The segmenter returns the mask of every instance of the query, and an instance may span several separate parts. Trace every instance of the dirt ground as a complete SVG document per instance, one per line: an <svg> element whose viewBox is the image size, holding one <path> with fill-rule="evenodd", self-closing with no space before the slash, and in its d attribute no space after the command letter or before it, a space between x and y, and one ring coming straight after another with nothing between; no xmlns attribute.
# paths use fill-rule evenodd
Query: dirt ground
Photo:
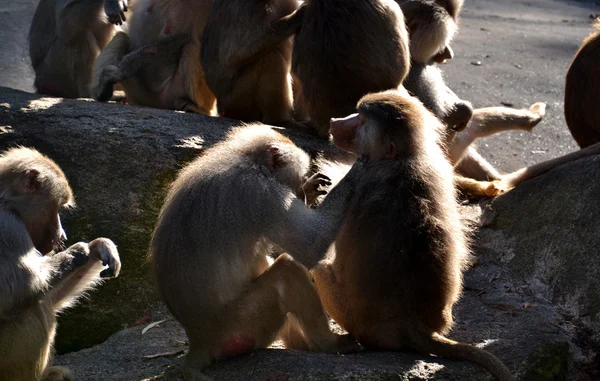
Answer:
<svg viewBox="0 0 600 381"><path fill-rule="evenodd" d="M581 41L591 31L592 15L600 14L600 6L596 3L587 1L543 0L467 0L462 15L462 27L453 45L456 57L443 67L447 80L456 93L463 98L471 101L477 107L498 106L505 101L517 107L525 107L537 101L545 101L549 107L546 119L531 134L524 132L505 133L482 141L479 145L488 159L501 170L508 171L574 150L576 146L565 125L563 114L564 75ZM0 85L30 91L33 78L29 63L27 40L27 33L37 0L0 0L0 77Z"/></svg>

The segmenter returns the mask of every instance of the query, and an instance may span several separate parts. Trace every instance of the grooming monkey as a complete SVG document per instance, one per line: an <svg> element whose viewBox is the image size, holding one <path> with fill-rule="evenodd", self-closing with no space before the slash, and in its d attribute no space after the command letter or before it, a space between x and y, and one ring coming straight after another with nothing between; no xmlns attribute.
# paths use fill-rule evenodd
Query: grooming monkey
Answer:
<svg viewBox="0 0 600 381"><path fill-rule="evenodd" d="M298 0L257 1L235 0L215 0L213 7L202 37L201 60L209 87L217 97L217 108L220 116L247 121L261 121L268 124L299 128L305 131L311 131L308 127L292 121L293 104L290 71L292 48L292 36L300 26L303 20L304 9L296 11L300 3Z"/></svg>
<svg viewBox="0 0 600 381"><path fill-rule="evenodd" d="M412 349L423 353L473 361L482 365L502 381L514 380L508 368L492 354L474 346L453 341L445 337L453 325L452 309L461 294L463 272L467 265L469 253L467 238L459 216L453 182L453 170L440 146L437 133L443 129L441 123L414 98L390 91L364 96L357 105L358 113L345 118L332 120L331 131L335 145L340 149L368 157L365 172L358 181L343 224L334 244L335 256L319 263L311 271L323 305L331 317L367 348L391 350Z"/></svg>
<svg viewBox="0 0 600 381"><path fill-rule="evenodd" d="M61 252L48 254L55 248L63 245L66 238L58 213L60 209L73 205L73 196L65 175L53 161L33 149L17 148L6 151L0 157L0 344L0 379L14 381L71 380L70 372L64 367L51 367L53 345L56 328L56 313L73 304L81 294L100 282L101 278L110 278L118 276L121 264L116 247L113 242L105 238L98 238L88 244L80 242Z"/></svg>
<svg viewBox="0 0 600 381"><path fill-rule="evenodd" d="M408 38L403 16L397 3L392 0L306 0L304 4L305 10L303 22L295 37L292 58L292 71L295 93L294 105L297 114L303 113L307 115L296 115L297 120L308 119L310 124L322 138L328 136L330 118L344 116L354 112L357 101L365 94L399 87L406 76L410 65Z"/></svg>
<svg viewBox="0 0 600 381"><path fill-rule="evenodd" d="M583 41L570 66L566 75L564 113L568 128L579 146L583 148L600 141L600 110L597 105L600 100L600 21L596 21L594 26L595 30Z"/></svg>
<svg viewBox="0 0 600 381"><path fill-rule="evenodd" d="M346 352L358 349L356 342L347 336L337 336L329 330L328 321L307 271L302 265L313 266L322 258L335 238L345 215L345 209L365 162L359 159L347 176L333 189L319 209L310 209L297 197L309 167L309 157L287 138L263 125L252 125L234 130L224 141L212 147L183 170L173 184L159 217L149 252L160 292L169 309L186 330L190 346L183 369L186 380L200 380L203 376L201 370L215 359L239 354L270 345L279 333L287 347L329 352ZM266 257L274 244L291 255L282 253L270 267Z"/></svg>
<svg viewBox="0 0 600 381"><path fill-rule="evenodd" d="M113 85L120 83L123 87L129 104L188 111L210 115L214 114L215 99L214 95L207 86L200 60L200 40L212 6L213 0L194 0L190 2L174 3L164 0L140 0L136 5L128 25L128 33L119 32L105 48L96 61L92 86L92 95L96 100L107 101L113 95Z"/></svg>
<svg viewBox="0 0 600 381"><path fill-rule="evenodd" d="M93 66L96 58L118 29L114 25L121 25L126 19L125 14L128 5L126 0L40 0L34 14L29 33L29 49L32 66L35 72L34 86L39 93L60 97L73 98L90 97L89 87L91 83Z"/></svg>

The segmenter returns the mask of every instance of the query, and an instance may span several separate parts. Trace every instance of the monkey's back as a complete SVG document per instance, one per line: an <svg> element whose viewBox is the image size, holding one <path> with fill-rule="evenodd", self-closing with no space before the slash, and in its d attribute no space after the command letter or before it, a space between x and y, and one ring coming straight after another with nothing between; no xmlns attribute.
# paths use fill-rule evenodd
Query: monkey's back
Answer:
<svg viewBox="0 0 600 381"><path fill-rule="evenodd" d="M597 30L585 39L582 44L566 74L565 95L564 113L569 130L580 147L585 147L600 141L600 108L596 106L600 100L600 21L594 26Z"/></svg>
<svg viewBox="0 0 600 381"><path fill-rule="evenodd" d="M447 168L440 169L420 158L391 164L385 163L376 168L368 169L377 172L366 175L358 186L345 223L336 242L336 256L334 267L340 272L341 280L352 300L358 300L352 305L361 310L352 311L360 327L371 327L378 332L377 324L389 325L396 333L421 325L434 332L445 332L453 322L444 313L459 297L462 279L462 266L467 255L466 238L458 217L451 178L447 177ZM363 332L350 332L364 337L370 334Z"/></svg>
<svg viewBox="0 0 600 381"><path fill-rule="evenodd" d="M302 89L310 110L322 109L329 113L329 117L340 117L353 113L358 100L365 94L399 87L408 72L409 60L408 39L403 16L397 4L390 0L375 1L339 0L310 0L302 27L295 36L292 58L292 73L302 82Z"/></svg>

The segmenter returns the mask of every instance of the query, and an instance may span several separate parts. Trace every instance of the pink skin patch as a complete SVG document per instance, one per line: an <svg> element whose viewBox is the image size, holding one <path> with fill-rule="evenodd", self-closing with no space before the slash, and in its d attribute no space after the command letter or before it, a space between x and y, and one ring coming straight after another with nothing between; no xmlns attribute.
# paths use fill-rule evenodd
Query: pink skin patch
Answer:
<svg viewBox="0 0 600 381"><path fill-rule="evenodd" d="M231 338L223 343L219 351L218 357L227 357L234 356L250 352L254 349L256 343L253 337L246 335L236 335Z"/></svg>
<svg viewBox="0 0 600 381"><path fill-rule="evenodd" d="M153 11L153 6L149 6L147 9L148 14L149 13L152 13Z"/></svg>
<svg viewBox="0 0 600 381"><path fill-rule="evenodd" d="M171 29L171 25L170 24L166 24L165 28L164 29L164 34L167 35L169 34Z"/></svg>

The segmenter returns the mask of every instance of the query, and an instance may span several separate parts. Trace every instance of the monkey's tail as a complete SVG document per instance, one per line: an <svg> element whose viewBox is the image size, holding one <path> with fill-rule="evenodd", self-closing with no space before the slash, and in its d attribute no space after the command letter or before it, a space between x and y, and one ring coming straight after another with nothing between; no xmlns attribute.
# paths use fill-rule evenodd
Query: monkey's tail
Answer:
<svg viewBox="0 0 600 381"><path fill-rule="evenodd" d="M516 379L511 373L507 366L502 363L498 358L489 352L471 345L458 342L449 339L437 333L429 334L421 332L416 332L410 339L416 350L430 354L434 354L438 356L471 361L480 364L501 381L515 381Z"/></svg>

